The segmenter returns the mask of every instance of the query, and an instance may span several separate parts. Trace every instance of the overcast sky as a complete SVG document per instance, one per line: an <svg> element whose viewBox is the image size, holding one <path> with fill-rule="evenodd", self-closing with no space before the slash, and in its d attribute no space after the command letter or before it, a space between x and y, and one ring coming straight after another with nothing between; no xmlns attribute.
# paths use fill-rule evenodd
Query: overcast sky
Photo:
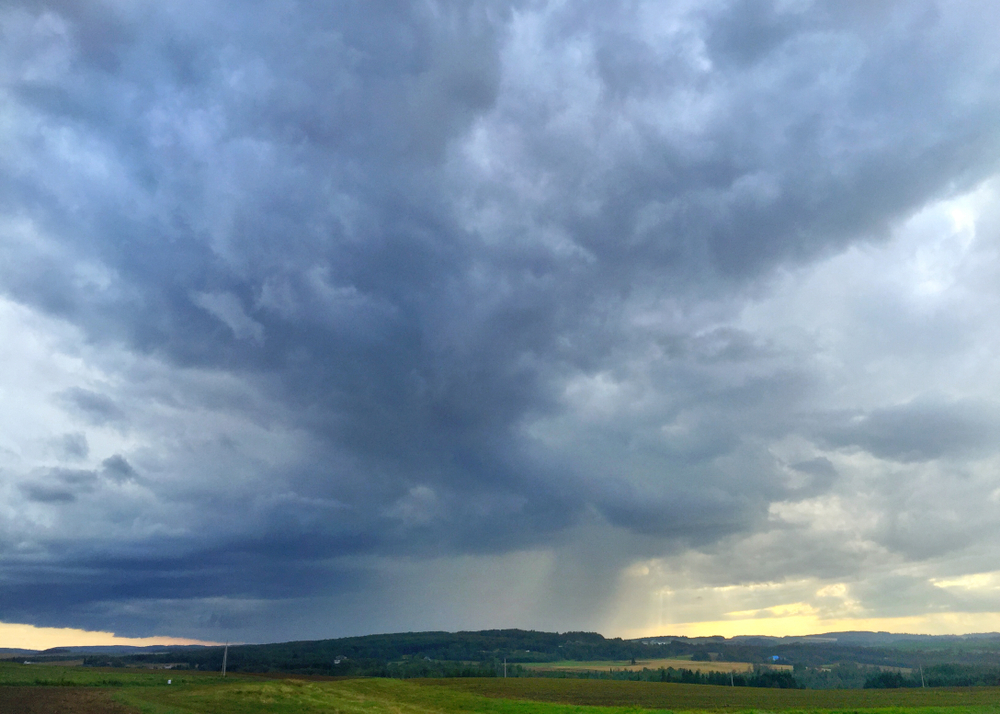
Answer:
<svg viewBox="0 0 1000 714"><path fill-rule="evenodd" d="M956 632L1000 630L1000 51L1000 16L993 2L796 0L649 2L296 2L292 0L6 0L0 8L0 618L4 623L222 641L271 641L410 630L507 627L599 631L608 635L798 633L839 629Z"/></svg>

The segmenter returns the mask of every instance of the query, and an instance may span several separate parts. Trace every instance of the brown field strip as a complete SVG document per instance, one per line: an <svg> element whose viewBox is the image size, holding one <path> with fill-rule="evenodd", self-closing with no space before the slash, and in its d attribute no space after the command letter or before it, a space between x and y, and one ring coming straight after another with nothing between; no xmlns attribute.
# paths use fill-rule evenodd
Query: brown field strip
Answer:
<svg viewBox="0 0 1000 714"><path fill-rule="evenodd" d="M824 709L847 710L922 707L983 707L1000 708L1000 687L931 688L925 689L800 690L599 680L536 678L483 679L409 680L420 685L445 687L488 697L581 705L612 706L631 706L649 709L730 711L755 709L769 711Z"/></svg>
<svg viewBox="0 0 1000 714"><path fill-rule="evenodd" d="M108 691L92 687L40 686L0 686L0 714L134 714L134 710L112 700Z"/></svg>

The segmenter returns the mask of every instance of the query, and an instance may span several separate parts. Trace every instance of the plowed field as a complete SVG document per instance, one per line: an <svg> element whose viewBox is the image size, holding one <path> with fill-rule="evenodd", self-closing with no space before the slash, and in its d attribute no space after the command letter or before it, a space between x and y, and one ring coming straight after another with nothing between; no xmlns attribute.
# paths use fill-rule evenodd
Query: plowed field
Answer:
<svg viewBox="0 0 1000 714"><path fill-rule="evenodd" d="M0 714L135 714L135 710L113 701L107 691L91 687L0 686Z"/></svg>

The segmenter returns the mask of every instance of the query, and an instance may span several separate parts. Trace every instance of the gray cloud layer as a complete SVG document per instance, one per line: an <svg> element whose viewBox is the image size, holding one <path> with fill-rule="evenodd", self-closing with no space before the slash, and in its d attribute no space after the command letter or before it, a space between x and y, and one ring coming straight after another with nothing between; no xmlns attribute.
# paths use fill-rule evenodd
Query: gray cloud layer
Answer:
<svg viewBox="0 0 1000 714"><path fill-rule="evenodd" d="M864 256L897 266L908 239L925 255L952 228L912 223L927 206L973 191L997 172L1000 143L996 13L983 3L718 2L714 3L249 3L9 2L0 13L3 156L0 162L0 277L8 339L44 344L63 361L21 382L39 427L0 450L6 522L0 529L1 596L6 620L236 639L284 638L403 628L492 625L469 575L488 562L509 581L535 584L508 596L507 625L601 627L618 573L636 559L717 553L695 579L718 584L804 576L874 582L888 565L980 550L996 519L962 516L997 487L980 470L996 456L997 402L946 370L977 361L1000 332L959 314L969 297L948 286L946 301L923 313ZM804 505L854 499L873 522L842 526L880 556L825 543ZM761 543L756 575L727 562L717 548L792 528L821 558ZM997 223L984 214L957 283L984 286ZM841 288L866 269L872 279L853 292ZM352 620L327 616L315 630L315 614L336 607ZM928 519L937 525L933 540L917 532ZM574 605L557 611L570 588Z"/></svg>

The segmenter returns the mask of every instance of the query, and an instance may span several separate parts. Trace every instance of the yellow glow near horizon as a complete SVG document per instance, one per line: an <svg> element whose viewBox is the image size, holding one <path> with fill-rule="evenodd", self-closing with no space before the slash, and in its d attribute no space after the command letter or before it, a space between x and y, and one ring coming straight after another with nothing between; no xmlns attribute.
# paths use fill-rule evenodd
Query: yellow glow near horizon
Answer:
<svg viewBox="0 0 1000 714"><path fill-rule="evenodd" d="M1000 612L987 613L937 613L915 616L888 618L859 618L823 619L813 614L792 614L785 616L745 618L741 617L725 620L666 624L654 631L649 628L631 631L620 636L630 638L664 635L675 635L692 637L754 635L779 637L816 635L827 632L860 631L882 631L895 633L951 635L1000 631Z"/></svg>
<svg viewBox="0 0 1000 714"><path fill-rule="evenodd" d="M78 630L80 629L38 627L28 624L4 623L0 621L0 647L20 649L43 650L55 647L123 645L132 646L171 645L216 645L220 643L173 637L155 637L136 638L120 637L110 632Z"/></svg>

